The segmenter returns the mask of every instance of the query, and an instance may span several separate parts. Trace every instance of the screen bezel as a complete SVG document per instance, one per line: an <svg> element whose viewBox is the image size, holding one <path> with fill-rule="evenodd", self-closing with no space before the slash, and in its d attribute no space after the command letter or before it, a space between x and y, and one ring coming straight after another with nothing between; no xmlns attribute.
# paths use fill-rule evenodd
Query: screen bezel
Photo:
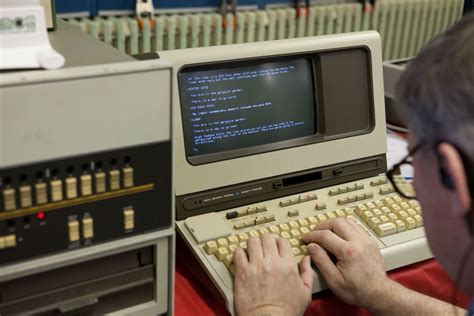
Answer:
<svg viewBox="0 0 474 316"><path fill-rule="evenodd" d="M312 80L312 90L314 102L314 114L315 130L313 134L288 140L224 151L208 154L189 156L186 143L184 142L186 156L186 160L192 165L199 165L238 158L295 147L317 142L322 140L325 128L323 107L319 106L322 102L322 95L317 91L321 91L321 81L320 64L318 56L310 53L300 54L302 53L280 56L267 56L248 59L242 59L219 61L208 63L199 63L182 66L177 73L178 87L178 92L180 100L181 124L183 127L184 116L183 111L181 83L181 74L193 72L218 70L225 68L229 69L247 66L256 66L261 64L279 62L286 62L299 59L305 59L309 61ZM184 139L189 136L184 128L182 129Z"/></svg>

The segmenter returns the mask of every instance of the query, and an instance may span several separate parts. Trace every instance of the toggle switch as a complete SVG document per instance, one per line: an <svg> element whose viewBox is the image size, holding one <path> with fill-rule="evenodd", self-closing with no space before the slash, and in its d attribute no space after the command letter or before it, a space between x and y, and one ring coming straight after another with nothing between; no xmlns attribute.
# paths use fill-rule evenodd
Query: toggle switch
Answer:
<svg viewBox="0 0 474 316"><path fill-rule="evenodd" d="M16 209L16 196L15 189L11 188L3 190L4 208L7 212L8 211Z"/></svg>
<svg viewBox="0 0 474 316"><path fill-rule="evenodd" d="M36 204L43 204L47 203L48 200L47 195L47 188L46 183L42 182L35 184L36 200Z"/></svg>
<svg viewBox="0 0 474 316"><path fill-rule="evenodd" d="M131 167L127 167L123 169L123 185L125 188L132 187L134 184L134 169Z"/></svg>
<svg viewBox="0 0 474 316"><path fill-rule="evenodd" d="M126 231L135 229L134 228L134 210L130 208L124 210L124 228Z"/></svg>
<svg viewBox="0 0 474 316"><path fill-rule="evenodd" d="M50 182L51 192L51 198L53 202L61 201L63 198L62 185L62 181L60 180L54 180Z"/></svg>
<svg viewBox="0 0 474 316"><path fill-rule="evenodd" d="M83 234L83 238L87 239L88 238L93 238L94 234L93 227L93 219L90 217L86 218L85 217L82 221Z"/></svg>
<svg viewBox="0 0 474 316"><path fill-rule="evenodd" d="M69 241L72 242L78 241L80 239L79 230L79 222L76 220L72 220L74 221L69 221L68 225L69 231Z"/></svg>
<svg viewBox="0 0 474 316"><path fill-rule="evenodd" d="M106 192L106 186L105 177L105 173L103 172L99 172L95 174L95 181L96 189L96 193L102 193Z"/></svg>
<svg viewBox="0 0 474 316"><path fill-rule="evenodd" d="M91 175L87 174L80 176L81 186L81 195L84 196L91 195L92 193L92 179Z"/></svg>
<svg viewBox="0 0 474 316"><path fill-rule="evenodd" d="M74 177L69 177L65 180L66 184L66 195L68 199L78 198L77 197L77 179Z"/></svg>
<svg viewBox="0 0 474 316"><path fill-rule="evenodd" d="M120 171L118 170L111 170L110 172L109 170L110 184L110 190L119 190L120 188Z"/></svg>
<svg viewBox="0 0 474 316"><path fill-rule="evenodd" d="M31 187L32 186L26 185L19 187L20 195L20 203L22 208L32 207L32 192Z"/></svg>

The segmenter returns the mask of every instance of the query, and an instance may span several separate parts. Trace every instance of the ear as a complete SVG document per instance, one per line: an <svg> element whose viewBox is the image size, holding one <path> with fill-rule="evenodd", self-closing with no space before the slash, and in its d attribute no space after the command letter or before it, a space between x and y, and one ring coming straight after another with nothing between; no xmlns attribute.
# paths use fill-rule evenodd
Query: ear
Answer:
<svg viewBox="0 0 474 316"><path fill-rule="evenodd" d="M440 161L441 167L450 179L453 186L452 189L456 195L462 207L463 212L468 213L471 209L471 203L472 203L468 185L467 177L461 157L457 149L452 145L448 143L444 142L438 145L438 152L440 157Z"/></svg>

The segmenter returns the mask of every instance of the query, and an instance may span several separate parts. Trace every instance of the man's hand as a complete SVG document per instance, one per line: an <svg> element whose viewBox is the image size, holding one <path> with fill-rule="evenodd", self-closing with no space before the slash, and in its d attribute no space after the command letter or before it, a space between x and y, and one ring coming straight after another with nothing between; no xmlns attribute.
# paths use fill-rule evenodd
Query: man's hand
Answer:
<svg viewBox="0 0 474 316"><path fill-rule="evenodd" d="M311 299L311 291L314 273L310 266L309 256L304 257L298 268L289 243L286 239L276 237L270 234L265 234L260 238L252 237L247 241L248 257L242 248L238 248L234 253L235 280L234 287L235 306L238 315L302 315Z"/></svg>
<svg viewBox="0 0 474 316"><path fill-rule="evenodd" d="M375 303L381 299L385 291L390 292L391 280L386 276L383 259L375 242L351 219L336 219L319 223L313 231L303 237L303 241L308 243L308 251L313 261L321 273L328 286L339 298L348 303L369 308ZM330 254L335 255L336 261L331 260Z"/></svg>

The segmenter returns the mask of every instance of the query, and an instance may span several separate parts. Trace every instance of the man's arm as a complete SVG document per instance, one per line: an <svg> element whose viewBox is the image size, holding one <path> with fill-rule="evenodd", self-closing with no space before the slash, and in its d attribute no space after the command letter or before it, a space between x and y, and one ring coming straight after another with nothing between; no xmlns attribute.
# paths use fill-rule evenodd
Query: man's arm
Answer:
<svg viewBox="0 0 474 316"><path fill-rule="evenodd" d="M315 230L302 238L308 245L308 252L331 290L341 299L347 303L364 307L377 315L441 315L454 314L465 315L466 311L443 302L408 289L388 278L385 272L383 259L375 242L351 219L338 219L323 222L316 226ZM329 254L335 255L336 261L332 260Z"/></svg>

